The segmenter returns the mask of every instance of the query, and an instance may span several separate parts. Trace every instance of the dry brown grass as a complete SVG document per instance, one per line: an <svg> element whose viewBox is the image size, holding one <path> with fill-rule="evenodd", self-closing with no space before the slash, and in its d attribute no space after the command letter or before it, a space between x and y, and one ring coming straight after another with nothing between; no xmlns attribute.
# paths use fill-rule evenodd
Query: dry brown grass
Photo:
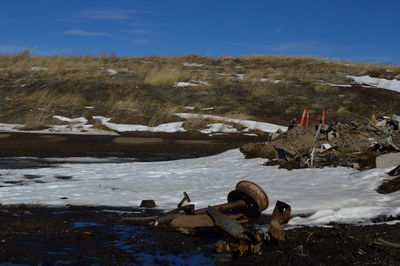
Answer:
<svg viewBox="0 0 400 266"><path fill-rule="evenodd" d="M331 85L326 84L322 84L318 83L313 85L313 91L314 89L315 93L322 94L337 94L339 92L339 88Z"/></svg>
<svg viewBox="0 0 400 266"><path fill-rule="evenodd" d="M182 126L186 131L195 131L204 129L208 128L209 120L202 117L199 117L195 118L190 118L185 121Z"/></svg>
<svg viewBox="0 0 400 266"><path fill-rule="evenodd" d="M164 57L153 56L143 57L118 57L114 55L90 56L69 56L33 57L26 51L21 53L8 56L0 55L0 122L14 122L31 123L36 126L47 123L52 115L81 116L101 115L112 117L114 122L154 125L175 121L174 112L185 110L184 106L197 106L196 112L203 112L200 107L217 107L210 113L228 116L234 114L255 119L280 123L300 114L304 107L324 107L339 117L347 110L356 113L354 106L361 110L371 106L374 110L384 110L388 108L392 111L398 110L398 98L390 93L389 103L383 104L378 101L388 92L377 92L379 97L365 98L364 94L372 91L359 91L327 85L327 83L346 84L350 82L345 75L368 75L387 78L400 78L400 66L395 66L338 61L321 58L263 55L232 57L228 56L216 58L193 55L177 57L170 56ZM203 81L209 84L195 87L178 88L173 85L181 81ZM204 64L199 67L186 67L184 63ZM48 68L47 70L31 71L32 67ZM106 69L114 69L119 73L112 75ZM94 106L92 110L84 109L85 105ZM244 79L238 79L237 74L244 74ZM364 103L354 105L359 99ZM260 78L266 78L270 80L262 82Z"/></svg>
<svg viewBox="0 0 400 266"><path fill-rule="evenodd" d="M185 81L189 81L192 77L191 72L180 67L173 68L167 67L158 67L151 69L146 75L144 81L145 84L157 86L173 86L175 82Z"/></svg>

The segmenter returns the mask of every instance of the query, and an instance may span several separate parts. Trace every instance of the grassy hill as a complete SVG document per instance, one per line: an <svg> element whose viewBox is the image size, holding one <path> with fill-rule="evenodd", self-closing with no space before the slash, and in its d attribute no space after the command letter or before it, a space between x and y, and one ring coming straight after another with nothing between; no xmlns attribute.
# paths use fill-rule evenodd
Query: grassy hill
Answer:
<svg viewBox="0 0 400 266"><path fill-rule="evenodd" d="M182 120L173 115L177 112L195 112L249 119L286 125L291 118L295 117L299 118L305 106L311 110L311 120L316 122L322 109L327 109L327 120L352 120L369 116L395 113L400 114L400 93L383 89L354 85L347 87L335 86L353 83L346 75L365 75L389 79L400 79L400 66L383 65L336 61L322 58L263 55L215 58L192 55L176 57L164 57L150 56L146 57L86 56L68 56L32 57L27 50L18 54L0 56L0 122L26 124L30 127L39 127L44 124L54 124L53 114L73 117L99 115L112 118L112 122L151 125ZM193 126L202 121L194 121L187 123Z"/></svg>

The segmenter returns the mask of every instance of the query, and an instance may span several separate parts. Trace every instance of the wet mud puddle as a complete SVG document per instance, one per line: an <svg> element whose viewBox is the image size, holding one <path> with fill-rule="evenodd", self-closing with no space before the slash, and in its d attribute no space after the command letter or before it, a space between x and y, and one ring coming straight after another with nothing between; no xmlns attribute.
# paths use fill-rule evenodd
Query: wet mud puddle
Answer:
<svg viewBox="0 0 400 266"><path fill-rule="evenodd" d="M16 207L1 207L0 212L0 225L3 230L0 234L0 264L5 265L95 265L106 264L133 265L187 265L190 261L190 265L209 265L214 263L212 239L199 238L195 236L186 236L164 229L133 225L123 222L122 218L127 215L144 215L143 210L122 210L85 207L49 208L20 206Z"/></svg>

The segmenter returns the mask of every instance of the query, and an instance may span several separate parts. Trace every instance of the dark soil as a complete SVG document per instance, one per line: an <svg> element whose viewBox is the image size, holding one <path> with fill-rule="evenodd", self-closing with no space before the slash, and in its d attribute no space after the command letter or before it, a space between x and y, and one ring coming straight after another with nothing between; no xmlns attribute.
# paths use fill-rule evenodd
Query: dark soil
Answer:
<svg viewBox="0 0 400 266"><path fill-rule="evenodd" d="M2 206L0 210L0 263L42 265L84 265L95 264L108 265L112 264L123 265L269 265L400 265L400 253L398 248L384 246L373 243L379 238L396 243L400 242L400 224L363 226L341 225L335 224L329 228L305 227L286 231L286 242L264 245L262 256L248 256L239 258L234 254L215 254L214 243L219 239L225 237L218 229L202 229L191 236L181 234L164 227L152 227L132 225L124 222L122 218L127 215L154 215L158 210L146 211L132 214L133 209L121 208L117 209L95 207L78 207L50 208L26 206Z"/></svg>
<svg viewBox="0 0 400 266"><path fill-rule="evenodd" d="M52 134L16 133L12 133L0 132L0 157L43 157L47 158L52 157L104 157L135 158L145 160L162 160L192 158L217 154L240 146L251 141L261 141L261 137L248 136L238 135L210 136L204 134L187 132L179 133L125 132L121 136L101 135Z"/></svg>

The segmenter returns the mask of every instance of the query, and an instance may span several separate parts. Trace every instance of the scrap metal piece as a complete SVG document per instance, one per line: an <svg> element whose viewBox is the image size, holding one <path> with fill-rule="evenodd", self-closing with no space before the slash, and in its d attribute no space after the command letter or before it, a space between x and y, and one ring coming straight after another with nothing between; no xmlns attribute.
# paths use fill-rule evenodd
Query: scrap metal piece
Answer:
<svg viewBox="0 0 400 266"><path fill-rule="evenodd" d="M169 226L175 228L188 228L207 227L211 227L215 225L213 220L209 215L205 214L197 215L192 215L180 214L174 218L170 223ZM243 214L228 214L227 218L240 224L240 223L244 223L248 221L244 216Z"/></svg>
<svg viewBox="0 0 400 266"><path fill-rule="evenodd" d="M183 198L178 204L177 206L178 208L182 207L182 205L186 202L190 203L191 201L191 199L190 199L188 194L185 192L183 192L184 197Z"/></svg>
<svg viewBox="0 0 400 266"><path fill-rule="evenodd" d="M387 173L387 174L391 176L395 176L400 175L400 165L396 167Z"/></svg>
<svg viewBox="0 0 400 266"><path fill-rule="evenodd" d="M259 186L256 183L244 180L237 183L235 190L230 192L227 199L229 203L235 202L241 200L247 203L243 206L239 206L235 208L238 212L243 213L250 218L258 218L261 214L261 212L267 208L269 203L268 197L264 190Z"/></svg>
<svg viewBox="0 0 400 266"><path fill-rule="evenodd" d="M225 232L234 237L237 238L245 240L251 240L244 234L247 230L247 229L241 225L230 219L226 216L212 207L210 205L207 209L207 213L213 220L215 225Z"/></svg>
<svg viewBox="0 0 400 266"><path fill-rule="evenodd" d="M211 207L208 207L207 210L208 214L213 218L215 225L225 232L229 234L233 239L229 241L225 240L221 240L216 243L217 252L232 251L237 252L239 256L250 254L258 255L262 253L261 252L262 245L266 240L270 240L269 235L261 230L257 230L249 229L239 224L225 215Z"/></svg>
<svg viewBox="0 0 400 266"><path fill-rule="evenodd" d="M284 233L284 228L285 224L287 224L290 218L291 212L291 206L278 200L273 211L272 215L272 219L269 226L269 233L271 234L273 238L279 241L283 241L285 240Z"/></svg>
<svg viewBox="0 0 400 266"><path fill-rule="evenodd" d="M268 206L268 198L266 194L261 187L254 183L249 181L240 181L236 186L236 190L229 192L227 199L228 203L213 206L213 208L219 211L222 211L234 209L236 211L245 215L250 218L257 218L261 215L261 211L265 210ZM207 208L201 208L203 209L194 210L192 214L203 214L207 213Z"/></svg>

